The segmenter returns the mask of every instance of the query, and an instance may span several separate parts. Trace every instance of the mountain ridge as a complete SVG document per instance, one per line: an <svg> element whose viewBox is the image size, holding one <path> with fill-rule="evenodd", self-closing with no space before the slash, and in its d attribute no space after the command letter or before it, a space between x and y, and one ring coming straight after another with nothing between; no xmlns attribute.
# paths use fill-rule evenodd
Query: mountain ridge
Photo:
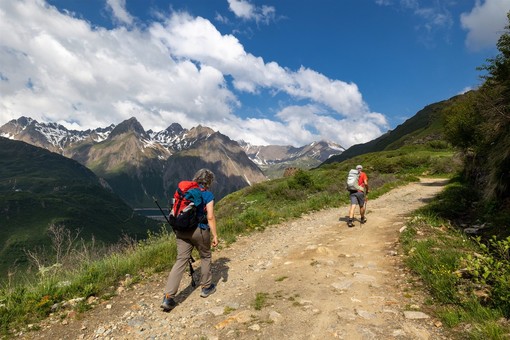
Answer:
<svg viewBox="0 0 510 340"><path fill-rule="evenodd" d="M40 123L30 118L21 117L0 127L0 135L8 138L25 141L76 160L90 168L98 175L105 178L116 192L124 192L121 196L133 207L152 205L152 196L162 199L168 195L165 191L170 189L176 180L169 181L169 176L164 175L166 163L171 157L177 157L178 153L192 150L216 133L213 129L200 125L187 130L177 123L172 123L165 130L159 131L145 130L134 116L117 125L111 124L109 127L83 131L69 130L63 126L55 123ZM298 148L287 146L249 146L245 142L240 150L245 151L258 149L259 151L245 154L249 157L234 157L229 160L237 159L243 162L237 168L246 170L247 174L239 173L232 175L237 178L244 178L245 185L250 185L269 178L282 177L285 168L290 167L311 168L318 165L326 158L343 151L342 147L330 142L320 141ZM263 159L261 155L271 154L259 150L279 149L278 159L271 158ZM226 181L227 188L220 191L227 194L240 188L237 179L233 187ZM242 142L233 141L227 136L229 146L237 150L232 153L239 153L238 147ZM259 176L250 163L255 164L265 177ZM223 166L215 168L233 171L234 167ZM228 160L216 152L217 159ZM220 175L229 178L232 174L226 173ZM189 168L186 174L179 174L190 176ZM129 190L137 192L131 196ZM192 167L193 171L199 170Z"/></svg>

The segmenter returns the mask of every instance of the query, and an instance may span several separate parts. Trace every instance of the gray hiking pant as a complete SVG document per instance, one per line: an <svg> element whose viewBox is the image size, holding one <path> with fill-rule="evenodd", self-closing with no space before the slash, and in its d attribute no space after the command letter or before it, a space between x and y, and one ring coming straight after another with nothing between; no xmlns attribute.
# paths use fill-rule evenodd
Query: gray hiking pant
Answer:
<svg viewBox="0 0 510 340"><path fill-rule="evenodd" d="M176 260L168 277L164 292L173 297L176 295L184 272L189 266L188 262L190 258L193 248L196 247L199 253L201 260L201 274L200 285L203 287L209 287L212 281L211 264L211 248L210 229L204 230L198 227L194 230L185 232L177 231L176 234L177 256Z"/></svg>

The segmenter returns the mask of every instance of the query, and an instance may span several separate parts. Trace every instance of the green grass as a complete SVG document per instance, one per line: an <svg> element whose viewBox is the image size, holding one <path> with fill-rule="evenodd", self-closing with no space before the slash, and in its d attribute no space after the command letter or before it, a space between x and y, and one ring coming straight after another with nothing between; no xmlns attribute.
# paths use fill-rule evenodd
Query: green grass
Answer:
<svg viewBox="0 0 510 340"><path fill-rule="evenodd" d="M252 304L255 310L260 310L265 306L266 306L269 295L268 293L258 292L256 295L254 300Z"/></svg>
<svg viewBox="0 0 510 340"><path fill-rule="evenodd" d="M96 261L79 263L79 267L65 271L53 273L47 276L39 276L37 280L27 279L26 284L13 284L7 283L0 288L0 334L8 335L13 328L19 329L27 324L36 322L48 315L52 306L56 303L61 303L77 297L86 298L90 296L100 297L107 299L115 294L114 287L119 286L121 280L125 280L126 274L134 275L130 282L134 283L156 272L169 269L175 260L176 254L175 237L163 230L158 235L151 235L144 241L138 243L136 247L129 247L119 250ZM88 307L82 303L75 308L79 311L84 311Z"/></svg>
<svg viewBox="0 0 510 340"><path fill-rule="evenodd" d="M484 243L468 237L458 228L452 225L447 218L456 219L463 208L450 209L456 202L462 205L462 200L470 189L455 179L438 198L426 207L419 210L401 235L401 244L406 255L405 262L425 284L435 302L429 306L434 310L445 326L449 327L454 335L461 338L480 339L508 339L510 332L509 324L504 320L510 316L509 297L510 265L508 261L510 240L493 240L491 249Z"/></svg>

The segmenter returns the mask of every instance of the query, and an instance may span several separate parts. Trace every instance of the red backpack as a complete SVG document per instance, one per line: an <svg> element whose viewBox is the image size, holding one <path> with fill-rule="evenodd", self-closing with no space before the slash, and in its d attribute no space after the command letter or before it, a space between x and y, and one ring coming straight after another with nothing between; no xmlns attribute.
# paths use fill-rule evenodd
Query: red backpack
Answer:
<svg viewBox="0 0 510 340"><path fill-rule="evenodd" d="M199 216L204 214L197 214L197 207L202 204L202 191L204 190L197 182L191 181L180 181L173 197L173 205L170 210L169 221L174 230L183 231L195 229L198 225L199 221Z"/></svg>

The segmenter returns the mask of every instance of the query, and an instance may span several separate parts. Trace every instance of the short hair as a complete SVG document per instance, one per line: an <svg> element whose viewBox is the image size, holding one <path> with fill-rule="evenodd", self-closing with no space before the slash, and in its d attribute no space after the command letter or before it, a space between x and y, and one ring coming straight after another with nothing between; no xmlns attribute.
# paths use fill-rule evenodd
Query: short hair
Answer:
<svg viewBox="0 0 510 340"><path fill-rule="evenodd" d="M210 187L214 180L214 173L208 169L204 168L199 170L194 174L193 181L194 181L205 186L206 187Z"/></svg>

